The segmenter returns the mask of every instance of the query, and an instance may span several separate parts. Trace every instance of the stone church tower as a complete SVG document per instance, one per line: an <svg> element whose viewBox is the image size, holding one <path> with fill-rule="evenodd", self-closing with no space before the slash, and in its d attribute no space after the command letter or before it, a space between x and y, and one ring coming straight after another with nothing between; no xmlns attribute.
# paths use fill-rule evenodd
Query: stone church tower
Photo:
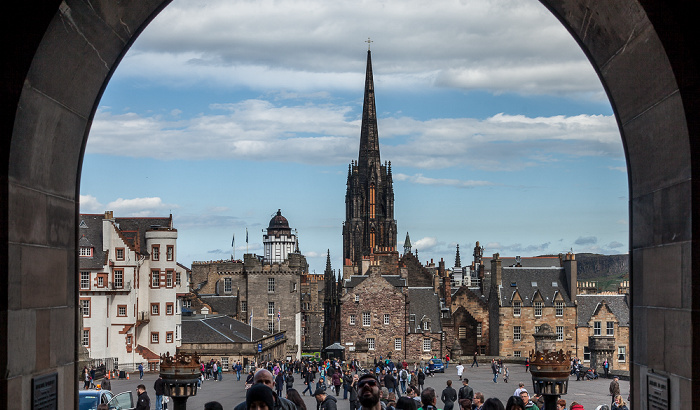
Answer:
<svg viewBox="0 0 700 410"><path fill-rule="evenodd" d="M396 250L397 238L397 228L394 216L394 196L391 163L381 165L371 59L371 53L368 49L360 144L358 161L353 161L349 166L347 179L346 204L346 219L343 226L343 245L344 273L355 274L362 274L362 258L368 259L376 251L386 252Z"/></svg>

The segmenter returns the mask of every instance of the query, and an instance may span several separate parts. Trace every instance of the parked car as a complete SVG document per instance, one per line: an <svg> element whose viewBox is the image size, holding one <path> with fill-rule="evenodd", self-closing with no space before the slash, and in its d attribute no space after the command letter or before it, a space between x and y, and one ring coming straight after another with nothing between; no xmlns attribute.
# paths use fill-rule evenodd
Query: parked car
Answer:
<svg viewBox="0 0 700 410"><path fill-rule="evenodd" d="M81 390L79 393L79 410L95 410L99 404L107 404L110 410L130 410L134 408L133 394L129 391L123 392L115 395L115 394L108 390Z"/></svg>
<svg viewBox="0 0 700 410"><path fill-rule="evenodd" d="M432 372L437 372L444 373L445 371L445 367L443 361L440 359L430 359L429 364L429 366L432 365Z"/></svg>

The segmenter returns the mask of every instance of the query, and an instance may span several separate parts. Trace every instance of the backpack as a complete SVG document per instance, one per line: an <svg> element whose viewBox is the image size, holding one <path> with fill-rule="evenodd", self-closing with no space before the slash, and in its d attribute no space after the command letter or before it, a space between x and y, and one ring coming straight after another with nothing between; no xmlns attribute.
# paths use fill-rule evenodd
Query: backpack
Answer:
<svg viewBox="0 0 700 410"><path fill-rule="evenodd" d="M406 370L404 369L402 369L400 374L401 380L407 380L408 375Z"/></svg>

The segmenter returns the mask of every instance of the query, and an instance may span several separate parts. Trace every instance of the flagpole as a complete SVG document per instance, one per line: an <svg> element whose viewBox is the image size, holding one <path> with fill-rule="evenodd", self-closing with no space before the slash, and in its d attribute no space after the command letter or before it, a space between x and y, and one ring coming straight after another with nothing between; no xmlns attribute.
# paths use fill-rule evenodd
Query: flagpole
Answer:
<svg viewBox="0 0 700 410"><path fill-rule="evenodd" d="M251 343L253 340L253 329L252 325L253 315L253 311L251 308L250 320L249 318L250 326L250 337Z"/></svg>
<svg viewBox="0 0 700 410"><path fill-rule="evenodd" d="M248 248L248 230L246 226L246 254L248 254L249 253Z"/></svg>
<svg viewBox="0 0 700 410"><path fill-rule="evenodd" d="M235 232L232 237L232 261L235 260Z"/></svg>

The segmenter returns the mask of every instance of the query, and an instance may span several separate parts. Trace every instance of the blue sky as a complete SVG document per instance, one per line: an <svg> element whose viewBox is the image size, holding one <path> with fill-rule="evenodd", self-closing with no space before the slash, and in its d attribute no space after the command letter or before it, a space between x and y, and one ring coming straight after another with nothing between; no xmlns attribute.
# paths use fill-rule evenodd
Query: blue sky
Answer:
<svg viewBox="0 0 700 410"><path fill-rule="evenodd" d="M122 62L106 90L93 123L84 160L81 187L81 213L99 213L112 209L117 216L173 215L179 234L178 261L188 266L192 261L229 258L234 233L237 258L245 253L245 228L249 229L249 251L262 253L262 231L278 208L298 232L302 252L307 255L311 271L324 271L326 249L330 249L334 269L341 269L342 229L347 164L358 156L367 36L371 41L382 160L392 161L400 246L408 231L421 260L444 258L450 267L454 262L455 245L460 244L463 262L468 261L475 242L480 241L487 253L528 256L566 252L626 253L628 248L628 195L625 159L617 125L598 78L578 46L556 19L537 0L459 1L201 1L174 1L146 28Z"/></svg>

